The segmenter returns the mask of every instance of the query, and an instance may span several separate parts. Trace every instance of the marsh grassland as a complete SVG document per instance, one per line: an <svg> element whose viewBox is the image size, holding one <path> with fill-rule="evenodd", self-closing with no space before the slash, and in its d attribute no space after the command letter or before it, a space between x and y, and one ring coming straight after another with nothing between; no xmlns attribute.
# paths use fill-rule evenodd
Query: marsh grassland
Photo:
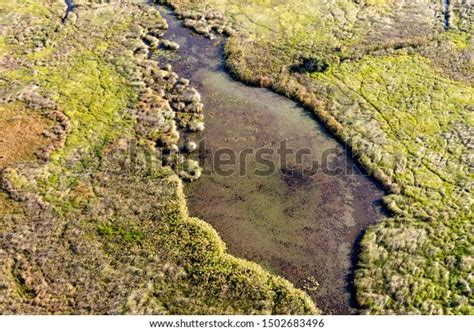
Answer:
<svg viewBox="0 0 474 331"><path fill-rule="evenodd" d="M329 307L318 294L310 296L279 276L270 263L256 256L273 274L256 264L229 255L222 240L210 225L188 213L182 182L198 184L203 171L195 159L196 137L206 133L206 115L221 116L208 110L192 78L170 66L181 47L178 40L167 39L168 24L152 1L132 0L125 1L1 0L0 13L0 314L316 314L320 307ZM326 129L352 152L359 163L386 191L383 201L391 215L366 229L361 242L353 277L359 312L371 314L474 314L473 177L474 118L473 11L471 1L451 1L448 9L442 0L201 0L161 0L154 3L169 6L187 28L210 39L224 38L227 69L239 80L250 85L269 88L305 106ZM283 229L278 240L288 242L291 235L277 209L267 208L261 219L269 218ZM308 210L292 204L295 224L303 224ZM320 221L329 237L340 219ZM310 278L311 284L295 284L309 292L318 291L318 279ZM336 210L348 211L347 201L332 200ZM219 89L219 81L210 81L203 89ZM264 236L267 252L278 246ZM291 270L303 271L298 255ZM331 215L331 211L317 210L316 215ZM327 199L321 190L316 189L315 196ZM346 262L348 246L340 254ZM215 118L210 118L209 127L216 126Z"/></svg>
<svg viewBox="0 0 474 331"><path fill-rule="evenodd" d="M22 314L249 314L256 313L305 314L319 312L309 297L282 278L270 274L257 265L227 255L225 246L211 227L202 221L188 216L181 180L196 180L200 173L197 164L171 153L184 144L185 133L204 130L202 106L198 93L184 77L178 77L166 63L147 59L151 50L159 48L165 57L178 47L162 38L167 25L157 10L142 1L74 1L74 9L66 14L66 3L58 0L5 0L0 2L0 156L2 190L0 196L0 312Z"/></svg>
<svg viewBox="0 0 474 331"><path fill-rule="evenodd" d="M384 203L394 216L369 228L361 243L355 278L357 300L364 313L472 314L474 305L472 290L474 285L473 268L473 167L472 160L474 125L473 50L473 6L465 2L451 2L448 29L444 4L440 1L420 0L412 1L326 1L322 0L292 1L236 1L210 0L202 1L170 0L161 2L171 6L188 27L210 38L216 33L229 36L226 45L227 66L237 78L250 84L271 88L303 104L314 111L318 118L336 137L350 148L367 171L386 188Z"/></svg>

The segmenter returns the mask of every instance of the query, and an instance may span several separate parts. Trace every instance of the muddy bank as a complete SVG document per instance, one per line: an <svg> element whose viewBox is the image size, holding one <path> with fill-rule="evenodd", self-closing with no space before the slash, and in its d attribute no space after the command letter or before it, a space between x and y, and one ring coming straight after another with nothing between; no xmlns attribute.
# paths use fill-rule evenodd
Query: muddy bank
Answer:
<svg viewBox="0 0 474 331"><path fill-rule="evenodd" d="M365 176L340 145L318 123L312 114L293 102L268 90L249 87L232 79L223 69L222 45L192 33L165 10L163 14L170 26L165 37L181 45L172 64L178 75L188 77L201 93L205 105L206 131L192 139L204 141L207 153L201 152L204 175L200 180L187 186L186 191L190 213L207 221L217 230L227 245L230 253L259 263L269 270L290 280L298 287L306 290L326 313L339 314L355 313L351 277L358 239L365 229L382 217L379 200L384 194L369 177ZM291 150L283 159L284 150ZM215 162L219 155L224 162Z"/></svg>

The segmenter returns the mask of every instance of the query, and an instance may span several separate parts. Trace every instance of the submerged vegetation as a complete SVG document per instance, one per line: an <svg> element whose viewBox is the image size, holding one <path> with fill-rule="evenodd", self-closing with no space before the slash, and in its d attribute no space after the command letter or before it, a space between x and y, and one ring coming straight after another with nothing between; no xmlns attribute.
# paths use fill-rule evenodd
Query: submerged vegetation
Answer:
<svg viewBox="0 0 474 331"><path fill-rule="evenodd" d="M74 1L75 7L65 15L66 5L62 0L4 0L0 5L0 126L2 133L0 144L1 179L0 204L0 313L130 314L250 314L255 313L306 314L319 312L311 300L284 279L271 275L255 264L234 258L225 252L225 246L213 229L202 221L188 216L180 178L192 180L199 178L200 170L196 162L175 156L174 152L181 147L184 133L204 130L200 95L186 79L178 77L169 65L148 59L149 50L162 47L163 54L177 49L179 45L161 38L167 25L157 10L142 1ZM197 148L195 143L186 141L184 149L192 153ZM128 154L135 140L134 158ZM148 167L150 157L156 166Z"/></svg>
<svg viewBox="0 0 474 331"><path fill-rule="evenodd" d="M217 34L229 35L225 46L228 68L240 79L251 84L271 88L300 102L312 110L333 134L348 146L366 170L386 188L385 206L393 213L392 217L369 228L362 240L355 277L358 304L366 313L474 314L473 290L474 285L473 204L473 159L474 115L473 59L474 10L471 4L464 2L452 4L449 29L444 26L444 5L442 1L428 0L406 1L329 1L321 0L287 1L167 0L157 2L171 6L186 26L212 39Z"/></svg>

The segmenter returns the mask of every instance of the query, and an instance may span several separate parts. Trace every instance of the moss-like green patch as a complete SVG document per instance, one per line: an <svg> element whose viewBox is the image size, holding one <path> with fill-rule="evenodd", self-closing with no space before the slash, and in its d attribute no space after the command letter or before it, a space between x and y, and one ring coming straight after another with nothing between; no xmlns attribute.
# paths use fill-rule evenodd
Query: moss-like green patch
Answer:
<svg viewBox="0 0 474 331"><path fill-rule="evenodd" d="M124 229L117 226L112 223L107 223L98 227L98 235L102 237L106 240L110 240L115 237L119 237L125 241L132 244L139 244L142 242L144 234L139 231L131 229Z"/></svg>

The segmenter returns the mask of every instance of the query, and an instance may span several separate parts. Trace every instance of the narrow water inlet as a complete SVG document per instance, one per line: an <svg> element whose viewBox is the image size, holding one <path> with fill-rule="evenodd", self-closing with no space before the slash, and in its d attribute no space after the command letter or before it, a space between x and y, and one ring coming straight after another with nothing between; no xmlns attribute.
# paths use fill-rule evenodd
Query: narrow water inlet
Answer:
<svg viewBox="0 0 474 331"><path fill-rule="evenodd" d="M450 27L450 20L451 16L450 9L450 0L441 0L443 1L444 9L444 27L445 29L449 29Z"/></svg>
<svg viewBox="0 0 474 331"><path fill-rule="evenodd" d="M359 239L366 228L383 217L380 200L384 194L374 181L361 170L344 148L318 122L313 113L286 98L266 89L250 87L233 79L225 70L222 44L217 40L212 41L195 34L183 26L170 11L160 7L162 14L170 25L164 37L178 43L181 47L172 60L168 60L179 75L190 79L192 84L200 91L205 107L206 131L190 138L201 143L201 160L205 176L185 188L190 213L210 223L218 232L232 254L258 263L273 273L283 276L308 293L326 314L346 314L356 312L352 280ZM281 152L283 145L290 150L289 160L282 161ZM215 166L219 156L227 160L224 167ZM257 162L258 154L263 151L264 162ZM297 161L298 151L304 151L304 157ZM263 175L258 175L262 168L270 171ZM341 169L339 174L327 169Z"/></svg>

